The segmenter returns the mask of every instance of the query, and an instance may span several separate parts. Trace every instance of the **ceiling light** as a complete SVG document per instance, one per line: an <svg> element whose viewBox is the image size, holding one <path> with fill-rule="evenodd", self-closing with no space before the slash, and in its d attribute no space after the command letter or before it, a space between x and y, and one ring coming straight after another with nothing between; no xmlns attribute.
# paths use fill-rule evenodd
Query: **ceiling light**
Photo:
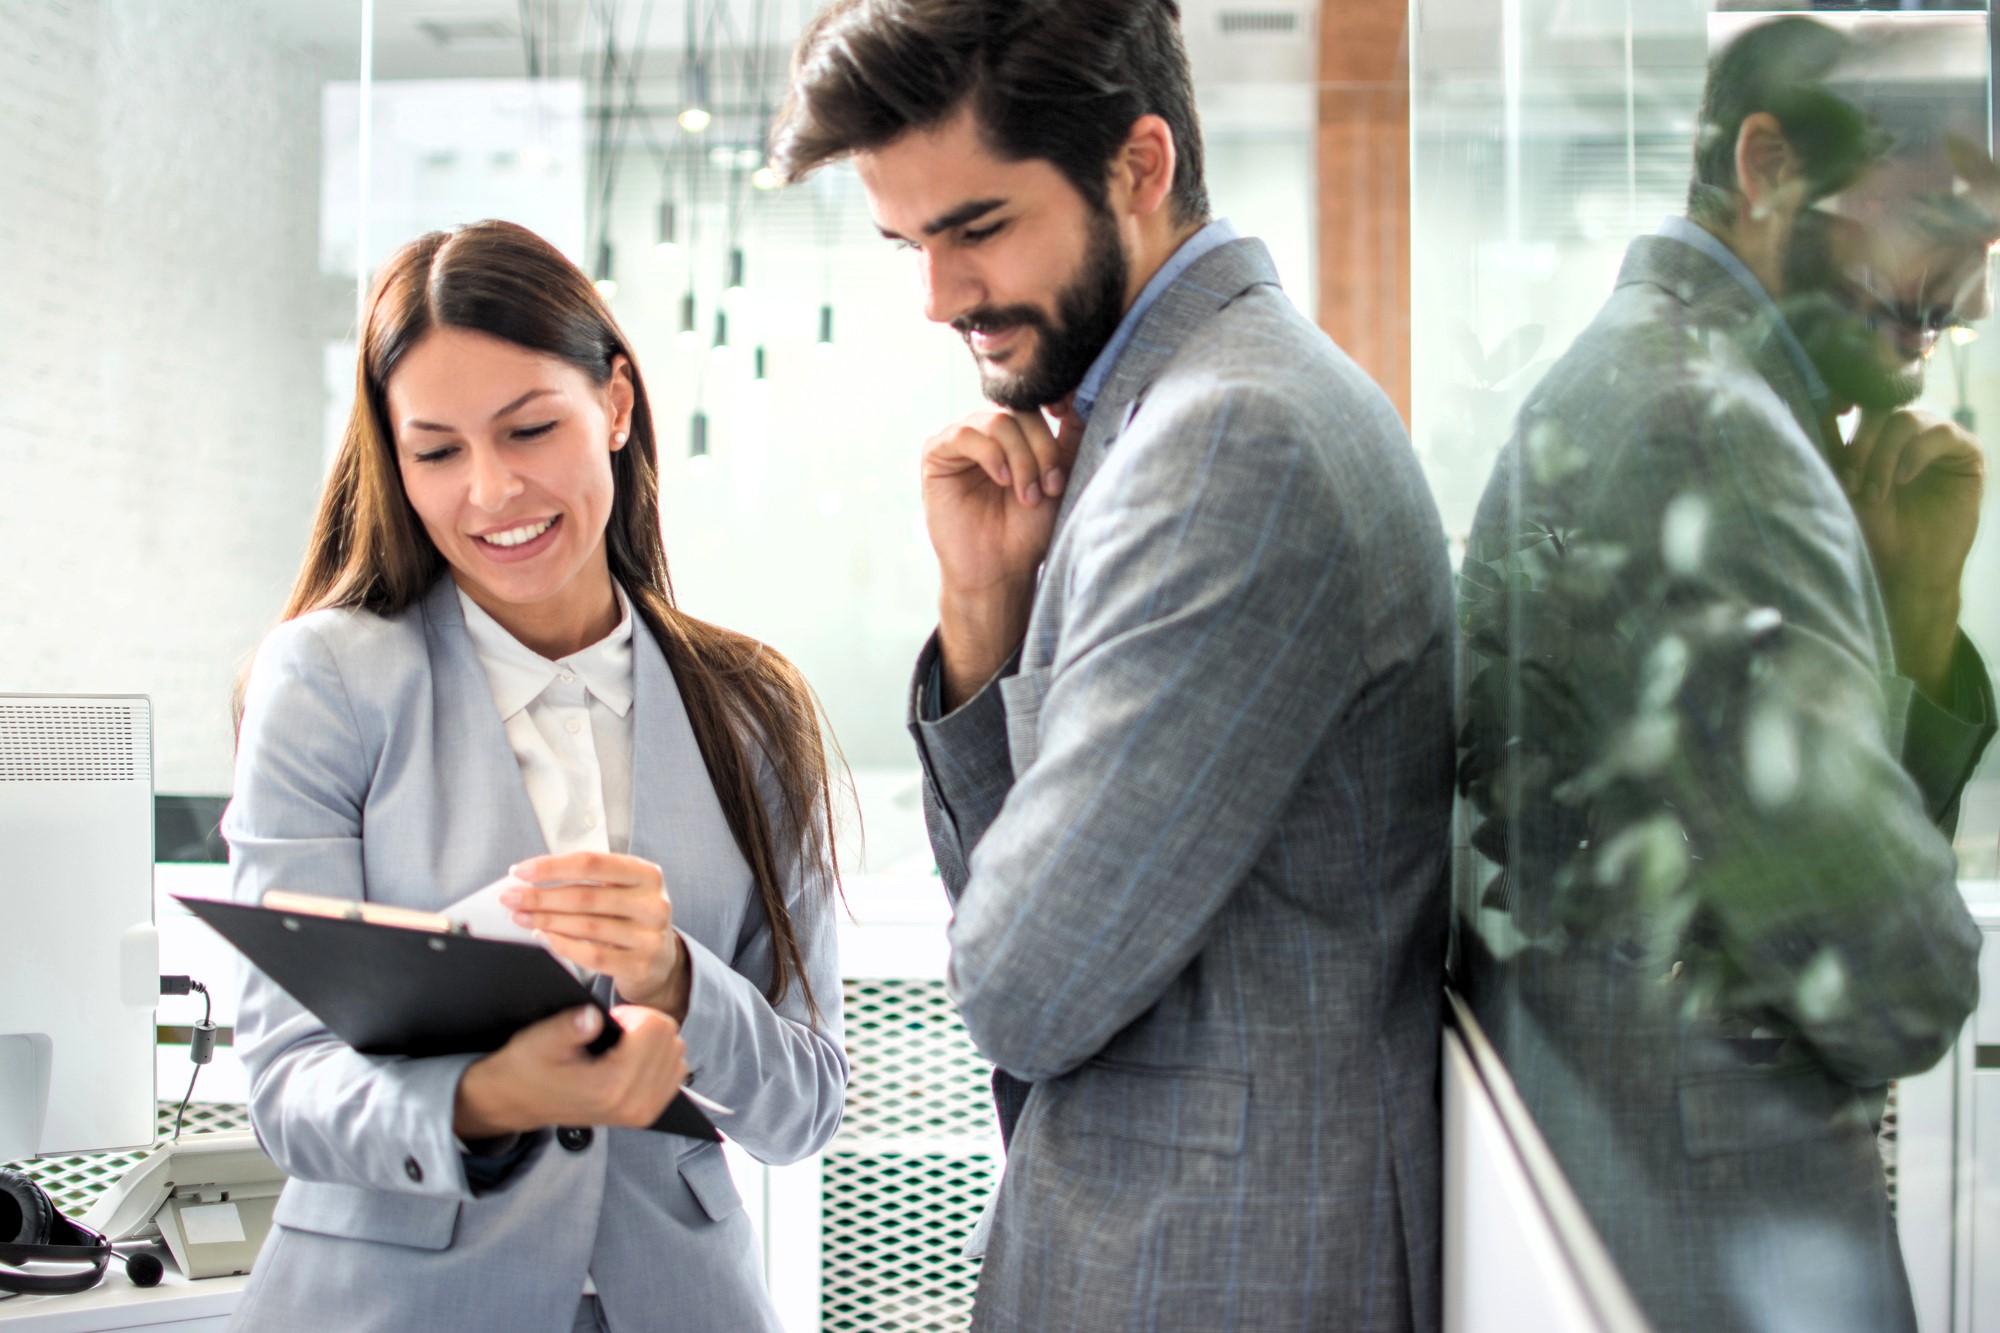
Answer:
<svg viewBox="0 0 2000 1333"><path fill-rule="evenodd" d="M593 282L600 295L607 301L613 299L617 295L618 285L613 274L612 249L608 240L600 241L593 273Z"/></svg>
<svg viewBox="0 0 2000 1333"><path fill-rule="evenodd" d="M676 205L671 199L663 199L659 205L656 240L656 253L662 257L672 257L678 250Z"/></svg>

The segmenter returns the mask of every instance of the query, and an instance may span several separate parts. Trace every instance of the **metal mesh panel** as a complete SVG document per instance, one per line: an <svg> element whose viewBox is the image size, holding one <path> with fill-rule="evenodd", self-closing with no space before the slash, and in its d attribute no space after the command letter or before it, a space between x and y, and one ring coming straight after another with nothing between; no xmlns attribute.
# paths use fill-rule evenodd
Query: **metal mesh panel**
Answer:
<svg viewBox="0 0 2000 1333"><path fill-rule="evenodd" d="M998 1178L1000 1149L989 1089L990 1067L974 1051L940 980L850 979L845 984L845 1019L852 1072L843 1124L822 1164L821 1326L824 1333L941 1333L966 1327L978 1264L959 1255L962 1245Z"/></svg>
<svg viewBox="0 0 2000 1333"><path fill-rule="evenodd" d="M58 1209L74 1217L86 1211L100 1193L112 1186L132 1166L147 1154L140 1152L86 1154L59 1158L34 1158L0 1165L32 1177L49 1195ZM251 1127L246 1106L239 1103L189 1103L183 1125L183 1136L197 1132L242 1130ZM172 1137L175 1113L180 1103L176 1100L157 1103L157 1142L163 1142Z"/></svg>

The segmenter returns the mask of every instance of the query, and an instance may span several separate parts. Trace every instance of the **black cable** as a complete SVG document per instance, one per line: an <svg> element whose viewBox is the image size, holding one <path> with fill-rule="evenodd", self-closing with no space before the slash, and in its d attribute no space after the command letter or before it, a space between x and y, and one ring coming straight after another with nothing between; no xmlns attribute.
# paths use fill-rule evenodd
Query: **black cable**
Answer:
<svg viewBox="0 0 2000 1333"><path fill-rule="evenodd" d="M213 1057L214 1025L212 1021L212 998L204 984L190 979L189 988L202 994L204 1001L204 1019L193 1028L190 1045L190 1057L194 1062L194 1069L187 1091L176 1113L173 1141L177 1143L181 1135L184 1117L202 1067Z"/></svg>

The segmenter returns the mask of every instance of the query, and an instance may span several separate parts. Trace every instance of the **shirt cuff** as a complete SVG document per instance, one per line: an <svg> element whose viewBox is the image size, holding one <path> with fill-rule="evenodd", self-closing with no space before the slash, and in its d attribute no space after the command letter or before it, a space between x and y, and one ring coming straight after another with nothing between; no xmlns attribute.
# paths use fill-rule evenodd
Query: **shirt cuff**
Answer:
<svg viewBox="0 0 2000 1333"><path fill-rule="evenodd" d="M469 1188L476 1197L496 1192L501 1189L520 1167L533 1156L549 1132L544 1131L507 1135L489 1139L474 1140L469 1144L461 1144L462 1163Z"/></svg>
<svg viewBox="0 0 2000 1333"><path fill-rule="evenodd" d="M1948 830L1955 826L1959 798L1996 731L1995 693L1985 664L1969 640L1961 633L1954 652L1948 708L1913 689L1910 693L1903 749L1903 764L1923 793L1927 810L1934 822Z"/></svg>
<svg viewBox="0 0 2000 1333"><path fill-rule="evenodd" d="M997 810L1014 781L1000 681L1019 673L1019 650L970 698L948 713L943 710L940 656L937 639L934 634L918 660L909 729L919 751L920 759L944 812L956 824L962 812Z"/></svg>

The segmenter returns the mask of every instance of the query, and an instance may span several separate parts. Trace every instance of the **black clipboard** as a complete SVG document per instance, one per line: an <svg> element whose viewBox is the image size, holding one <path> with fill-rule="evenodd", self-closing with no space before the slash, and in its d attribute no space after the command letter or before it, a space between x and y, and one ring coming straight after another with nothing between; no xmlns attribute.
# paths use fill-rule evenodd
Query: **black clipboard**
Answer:
<svg viewBox="0 0 2000 1333"><path fill-rule="evenodd" d="M522 1027L587 1003L605 1013L600 1034L587 1049L599 1056L619 1043L623 1031L589 990L554 957L536 945L484 939L465 934L215 900L172 895L355 1050L364 1054L419 1057L496 1051ZM722 1138L706 1114L684 1095L677 1095L650 1129L715 1142Z"/></svg>

